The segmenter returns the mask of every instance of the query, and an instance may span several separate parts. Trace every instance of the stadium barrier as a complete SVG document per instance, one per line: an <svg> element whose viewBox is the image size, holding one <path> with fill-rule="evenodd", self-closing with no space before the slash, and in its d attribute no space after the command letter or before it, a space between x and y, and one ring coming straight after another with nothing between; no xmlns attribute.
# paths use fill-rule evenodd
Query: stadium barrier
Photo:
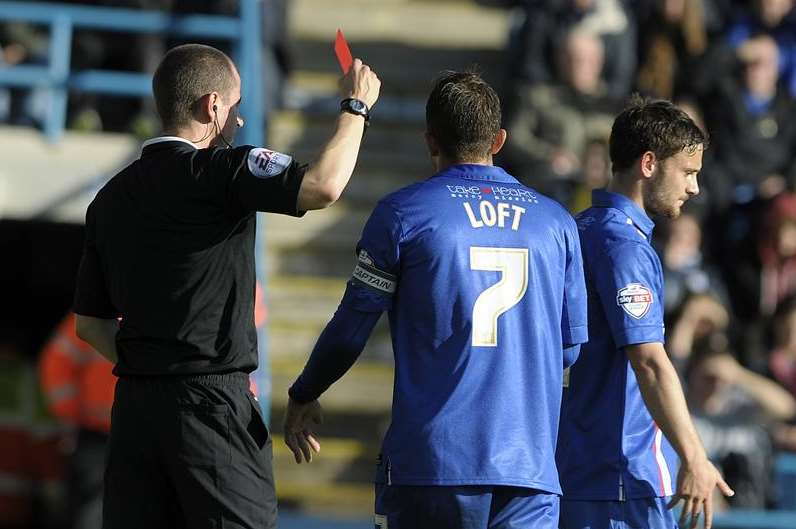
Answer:
<svg viewBox="0 0 796 529"><path fill-rule="evenodd" d="M128 33L152 33L175 36L225 40L232 42L235 56L243 80L242 97L242 111L251 125L241 130L241 138L245 144L260 145L264 143L265 120L261 72L262 30L260 0L240 0L240 11L238 17L200 15L174 16L164 12L48 3L33 3L0 1L0 22L25 22L48 26L50 31L47 65L22 65L0 68L0 86L28 88L45 88L49 93L49 109L44 126L44 133L50 141L55 142L62 136L66 121L67 98L70 91L124 96L147 97L151 95L151 75L140 73L102 70L70 71L73 30L79 28Z"/></svg>

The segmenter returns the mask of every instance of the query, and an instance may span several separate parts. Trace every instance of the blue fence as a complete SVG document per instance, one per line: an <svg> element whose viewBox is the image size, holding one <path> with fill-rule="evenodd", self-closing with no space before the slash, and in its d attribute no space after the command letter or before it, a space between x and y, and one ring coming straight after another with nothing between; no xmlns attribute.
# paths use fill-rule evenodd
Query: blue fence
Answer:
<svg viewBox="0 0 796 529"><path fill-rule="evenodd" d="M147 97L151 95L151 76L143 73L119 72L102 70L72 71L70 67L72 35L75 27L115 32L152 33L200 39L229 40L232 44L242 80L242 112L250 125L241 131L241 139L245 144L263 145L265 121L262 82L262 14L260 0L240 0L239 17L228 17L196 15L177 17L163 12L47 3L0 2L0 20L26 22L50 26L48 64L44 66L21 65L0 69L0 86L31 88L35 87L47 89L50 95L50 105L43 131L51 141L58 141L65 127L68 91L115 95Z"/></svg>

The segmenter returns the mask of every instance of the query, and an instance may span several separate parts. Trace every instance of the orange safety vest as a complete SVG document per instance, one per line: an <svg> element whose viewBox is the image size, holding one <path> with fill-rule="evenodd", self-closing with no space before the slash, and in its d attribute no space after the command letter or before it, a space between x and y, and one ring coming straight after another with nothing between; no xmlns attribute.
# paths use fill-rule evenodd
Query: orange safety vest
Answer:
<svg viewBox="0 0 796 529"><path fill-rule="evenodd" d="M112 373L113 364L103 357L89 345L77 337L75 330L75 316L70 313L61 323L54 335L45 346L40 358L39 373L41 383L50 411L63 422L94 431L109 432L116 377Z"/></svg>

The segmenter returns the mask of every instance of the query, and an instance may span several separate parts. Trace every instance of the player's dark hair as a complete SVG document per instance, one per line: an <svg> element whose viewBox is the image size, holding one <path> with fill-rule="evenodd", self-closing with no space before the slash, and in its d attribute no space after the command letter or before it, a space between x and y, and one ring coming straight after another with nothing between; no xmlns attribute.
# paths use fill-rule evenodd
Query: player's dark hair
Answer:
<svg viewBox="0 0 796 529"><path fill-rule="evenodd" d="M446 157L456 161L473 161L482 159L490 154L490 149L501 126L501 111L499 98L493 88L475 72L462 72L446 71L436 80L426 106L426 116L427 130L437 141L442 152Z"/></svg>
<svg viewBox="0 0 796 529"><path fill-rule="evenodd" d="M652 151L658 160L664 160L684 150L691 153L701 145L706 148L708 140L706 135L685 112L667 100L652 100L633 94L626 108L615 118L610 137L610 155L613 173L619 173L628 169L646 152Z"/></svg>
<svg viewBox="0 0 796 529"><path fill-rule="evenodd" d="M190 124L197 102L204 96L216 90L224 98L234 86L234 66L229 57L218 49L200 44L185 44L171 49L165 55L154 74L153 83L153 90L156 106L165 129L171 130Z"/></svg>

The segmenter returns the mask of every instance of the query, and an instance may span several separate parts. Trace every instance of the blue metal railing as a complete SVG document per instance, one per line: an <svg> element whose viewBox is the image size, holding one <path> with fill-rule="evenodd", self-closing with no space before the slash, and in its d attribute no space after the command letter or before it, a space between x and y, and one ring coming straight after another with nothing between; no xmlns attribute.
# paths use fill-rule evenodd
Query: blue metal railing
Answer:
<svg viewBox="0 0 796 529"><path fill-rule="evenodd" d="M229 40L232 44L242 80L242 112L250 126L241 130L241 140L247 144L260 145L264 143L265 121L261 71L262 33L260 0L241 0L239 17L196 15L177 17L163 12L47 3L0 2L0 20L25 22L47 25L51 29L47 66L21 65L0 69L0 86L29 88L38 87L47 89L50 94L50 106L44 126L44 132L50 141L58 141L65 127L68 91L130 96L147 97L151 94L151 76L143 73L117 72L100 70L70 71L73 28L81 28L120 32L143 33L154 33L184 37Z"/></svg>

